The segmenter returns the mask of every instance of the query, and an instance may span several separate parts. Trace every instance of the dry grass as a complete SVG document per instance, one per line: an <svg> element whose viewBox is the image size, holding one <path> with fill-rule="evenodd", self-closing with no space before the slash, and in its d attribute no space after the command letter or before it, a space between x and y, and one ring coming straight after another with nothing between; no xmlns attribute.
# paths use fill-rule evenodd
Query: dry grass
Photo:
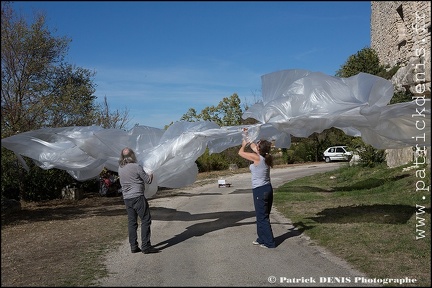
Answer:
<svg viewBox="0 0 432 288"><path fill-rule="evenodd" d="M1 286L12 286L16 287L29 286L89 286L91 279L91 273L104 275L105 271L102 266L95 266L91 258L100 255L102 249L124 238L125 231L119 231L125 228L125 213L121 197L106 198L93 194L88 194L85 199L78 201L50 201L42 203L22 203L22 210L2 218L1 240L1 259L2 263L1 276ZM80 280L76 284L70 281L75 278ZM114 239L111 243L105 239Z"/></svg>

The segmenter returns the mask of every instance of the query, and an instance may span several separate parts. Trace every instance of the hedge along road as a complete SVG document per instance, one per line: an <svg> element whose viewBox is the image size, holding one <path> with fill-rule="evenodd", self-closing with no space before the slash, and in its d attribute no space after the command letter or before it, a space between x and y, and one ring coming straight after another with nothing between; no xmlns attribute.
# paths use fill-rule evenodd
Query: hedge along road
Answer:
<svg viewBox="0 0 432 288"><path fill-rule="evenodd" d="M264 248L251 244L256 238L255 215L252 198L250 173L243 173L224 178L232 186L219 188L217 181L200 187L182 190L177 196L156 198L149 200L152 217L152 244L163 251L155 254L131 253L128 240L124 240L120 247L107 255L106 262L109 276L99 280L98 286L189 286L303 286L307 287L314 286L366 286L355 282L356 277L366 277L363 273L356 271L344 261L334 256L323 248L313 245L308 238L295 230L290 220L284 217L273 208L271 214L271 221L277 247L273 249ZM297 178L333 170L339 167L339 163L316 163L306 165L272 169L271 178L274 188Z"/></svg>

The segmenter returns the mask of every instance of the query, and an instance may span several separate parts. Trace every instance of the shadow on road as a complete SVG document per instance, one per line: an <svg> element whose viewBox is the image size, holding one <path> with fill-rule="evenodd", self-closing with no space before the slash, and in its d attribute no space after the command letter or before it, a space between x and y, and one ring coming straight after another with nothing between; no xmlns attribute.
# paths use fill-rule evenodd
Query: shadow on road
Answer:
<svg viewBox="0 0 432 288"><path fill-rule="evenodd" d="M215 231L232 227L255 224L255 211L231 211L207 213L195 214L190 214L189 212L179 211L175 209L162 207L152 208L152 220L169 221L192 221L209 220L204 222L199 223L188 226L185 231L170 238L154 245L157 248L162 250L180 243L194 237L198 237ZM279 236L275 237L276 247L289 238L301 235L305 229L292 227L289 231ZM254 218L254 221L240 222L244 220L249 218ZM273 226L281 223L272 223Z"/></svg>
<svg viewBox="0 0 432 288"><path fill-rule="evenodd" d="M304 229L297 229L294 227L292 228L290 228L289 231L279 236L275 237L275 241L276 247L283 243L286 240L293 237L299 236L303 233Z"/></svg>
<svg viewBox="0 0 432 288"><path fill-rule="evenodd" d="M161 250L182 242L193 237L197 237L215 231L231 227L246 225L255 224L255 221L245 222L239 222L248 218L255 217L255 211L232 211L208 213L196 214L193 215L188 212L178 211L175 209L161 207L157 207L152 210L152 219L166 221L196 221L208 219L208 221L191 225L187 227L185 231L171 238L154 245Z"/></svg>

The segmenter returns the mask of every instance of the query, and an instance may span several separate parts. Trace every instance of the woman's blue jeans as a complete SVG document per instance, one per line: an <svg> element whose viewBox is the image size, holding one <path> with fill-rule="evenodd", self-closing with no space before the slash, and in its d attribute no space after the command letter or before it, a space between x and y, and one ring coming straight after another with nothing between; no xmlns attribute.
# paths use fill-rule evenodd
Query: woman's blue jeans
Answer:
<svg viewBox="0 0 432 288"><path fill-rule="evenodd" d="M137 230L138 226L138 216L141 220L141 238L142 244L141 249L143 250L149 248L151 245L150 239L151 233L150 225L151 227L151 218L149 206L147 200L143 195L138 197L129 199L124 199L125 204L128 217L128 230L129 242L132 250L138 248Z"/></svg>
<svg viewBox="0 0 432 288"><path fill-rule="evenodd" d="M273 200L273 189L271 184L267 184L253 189L254 205L256 214L256 218L257 232L258 237L256 241L261 244L263 244L269 248L276 248L274 237L271 226L270 221L270 214L272 206Z"/></svg>

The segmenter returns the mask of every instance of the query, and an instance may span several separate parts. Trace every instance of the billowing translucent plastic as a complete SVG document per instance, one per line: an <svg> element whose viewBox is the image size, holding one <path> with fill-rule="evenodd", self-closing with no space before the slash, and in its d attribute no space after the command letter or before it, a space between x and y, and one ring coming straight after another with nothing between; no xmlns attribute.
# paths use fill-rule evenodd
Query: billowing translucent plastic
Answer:
<svg viewBox="0 0 432 288"><path fill-rule="evenodd" d="M339 128L349 135L362 137L363 141L379 149L413 146L430 146L430 100L420 97L411 102L387 105L394 94L391 82L379 77L364 73L348 78L339 78L305 70L283 70L262 76L262 87L263 99L252 106L241 116L245 119L254 117L259 123L252 125L221 127L209 121L195 122L176 122L166 130L145 126L136 126L128 131L117 129L104 129L97 126L79 127L47 128L21 133L1 140L3 147L13 151L20 160L22 156L31 158L40 167L44 169L55 168L65 170L77 180L82 181L97 177L104 167L117 172L120 152L124 147L132 148L146 171L154 174L154 182L146 187L145 196L152 197L159 187L179 188L192 184L196 179L198 172L195 162L208 146L210 153L218 153L228 148L240 145L247 127L247 138L253 141L257 139L275 140L276 148L290 148L291 136L304 137L331 127Z"/></svg>

